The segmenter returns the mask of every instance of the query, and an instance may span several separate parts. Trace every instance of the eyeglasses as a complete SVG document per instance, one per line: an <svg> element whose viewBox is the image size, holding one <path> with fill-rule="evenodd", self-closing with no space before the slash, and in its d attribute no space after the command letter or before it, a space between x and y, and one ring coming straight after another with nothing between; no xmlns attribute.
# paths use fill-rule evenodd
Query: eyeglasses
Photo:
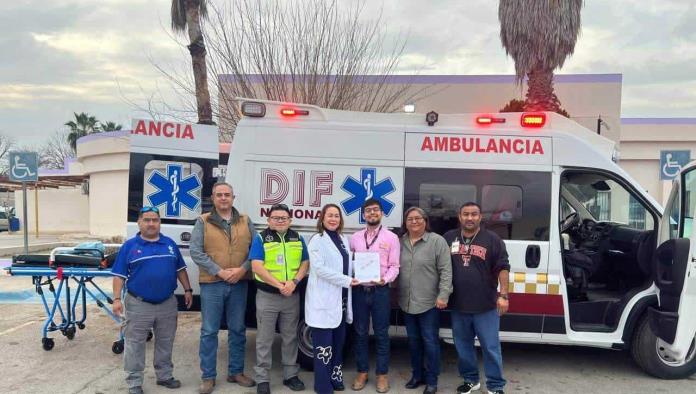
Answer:
<svg viewBox="0 0 696 394"><path fill-rule="evenodd" d="M219 192L221 193L215 193L215 197L219 198L224 197L234 199L236 196L233 194L229 193L225 193Z"/></svg>
<svg viewBox="0 0 696 394"><path fill-rule="evenodd" d="M159 213L160 213L158 208L153 206L143 206L139 211L141 214L149 212L153 212L159 215Z"/></svg>
<svg viewBox="0 0 696 394"><path fill-rule="evenodd" d="M411 223L417 223L421 222L425 220L423 217L411 217L406 219L406 222Z"/></svg>
<svg viewBox="0 0 696 394"><path fill-rule="evenodd" d="M368 208L365 208L364 211L366 213L377 213L381 211L382 210L378 207L372 207Z"/></svg>
<svg viewBox="0 0 696 394"><path fill-rule="evenodd" d="M285 217L276 216L272 216L269 218L273 221L278 222L285 222L291 219L290 218L290 217L285 216Z"/></svg>

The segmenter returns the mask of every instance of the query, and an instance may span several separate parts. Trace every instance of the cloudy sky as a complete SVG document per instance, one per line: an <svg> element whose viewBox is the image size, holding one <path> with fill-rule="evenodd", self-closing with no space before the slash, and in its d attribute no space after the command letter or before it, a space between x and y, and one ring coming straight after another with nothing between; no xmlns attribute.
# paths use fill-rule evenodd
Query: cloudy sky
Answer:
<svg viewBox="0 0 696 394"><path fill-rule="evenodd" d="M57 131L76 112L87 112L104 121L110 120L129 126L132 116L138 116L137 108L150 98L168 100L176 106L168 84L152 63L179 67L191 58L171 36L168 19L171 0L15 0L0 3L0 134L12 136L19 144L35 145ZM559 73L623 73L622 116L675 117L696 117L696 2L687 0L585 0L582 16L582 32L572 56ZM443 74L512 74L514 69L512 60L506 57L498 39L497 0L383 0L370 0L364 16L368 17L381 6L385 29L389 35L407 34L408 39L400 73ZM357 0L339 0L340 3L352 3Z"/></svg>

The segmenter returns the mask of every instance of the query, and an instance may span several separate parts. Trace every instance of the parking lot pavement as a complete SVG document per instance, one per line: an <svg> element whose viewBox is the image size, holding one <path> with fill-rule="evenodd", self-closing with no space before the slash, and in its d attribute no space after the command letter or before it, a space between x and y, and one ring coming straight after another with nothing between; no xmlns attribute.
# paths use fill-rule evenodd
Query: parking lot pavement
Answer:
<svg viewBox="0 0 696 394"><path fill-rule="evenodd" d="M122 367L122 357L112 353L111 346L118 336L118 326L93 303L88 308L88 317L86 330L78 330L74 340L70 341L59 333L49 334L55 341L55 348L49 352L43 350L41 344L41 329L45 316L40 300L34 296L30 278L24 277L0 277L0 393L127 393ZM663 381L648 376L634 364L627 352L577 347L519 344L503 344L503 353L508 393L578 393L599 392L622 393L692 393L696 387L696 376L681 381ZM200 314L196 312L180 312L174 356L175 376L182 381L183 387L175 392L155 385L152 363L152 342L148 346L145 391L151 393L195 393L199 382L198 353L198 341L200 326ZM390 374L392 393L421 393L402 389L410 375L408 347L405 339L395 338L392 342ZM439 388L441 393L454 393L460 381L457 375L456 353L452 345L443 344L442 367ZM226 331L220 334L220 349L218 357L219 378L216 393L255 393L254 389L242 389L238 386L225 382L226 352ZM274 393L290 393L282 384L279 346L275 343L272 389ZM255 330L248 330L246 372L253 374ZM347 387L355 376L354 363L349 354L344 370ZM300 376L311 391L313 379L311 372L303 371ZM105 291L111 289L108 278L99 280ZM375 392L372 377L365 392Z"/></svg>

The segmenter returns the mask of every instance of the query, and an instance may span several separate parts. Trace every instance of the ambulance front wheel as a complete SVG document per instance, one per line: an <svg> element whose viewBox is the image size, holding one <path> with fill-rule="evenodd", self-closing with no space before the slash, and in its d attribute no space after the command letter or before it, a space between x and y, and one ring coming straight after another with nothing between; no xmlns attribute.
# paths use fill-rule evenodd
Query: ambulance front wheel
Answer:
<svg viewBox="0 0 696 394"><path fill-rule="evenodd" d="M637 325L631 346L631 353L634 360L644 371L653 376L663 379L684 379L696 373L696 339L692 344L685 361L678 362L670 358L661 348L657 338L650 327L648 315L646 314Z"/></svg>

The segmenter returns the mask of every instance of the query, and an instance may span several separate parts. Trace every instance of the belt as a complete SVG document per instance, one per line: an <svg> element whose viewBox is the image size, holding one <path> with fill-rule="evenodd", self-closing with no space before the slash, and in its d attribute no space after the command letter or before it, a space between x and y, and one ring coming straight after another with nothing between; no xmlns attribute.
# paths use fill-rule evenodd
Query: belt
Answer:
<svg viewBox="0 0 696 394"><path fill-rule="evenodd" d="M128 295L129 295L136 299L140 301L154 305L162 304L163 303L169 299L169 297L166 299L162 301L158 302L154 302L147 300L142 297L139 296L130 291L127 291Z"/></svg>
<svg viewBox="0 0 696 394"><path fill-rule="evenodd" d="M361 285L359 286L362 290L366 292L370 292L374 291L379 288L382 288L390 286L387 284L383 284L385 285Z"/></svg>

